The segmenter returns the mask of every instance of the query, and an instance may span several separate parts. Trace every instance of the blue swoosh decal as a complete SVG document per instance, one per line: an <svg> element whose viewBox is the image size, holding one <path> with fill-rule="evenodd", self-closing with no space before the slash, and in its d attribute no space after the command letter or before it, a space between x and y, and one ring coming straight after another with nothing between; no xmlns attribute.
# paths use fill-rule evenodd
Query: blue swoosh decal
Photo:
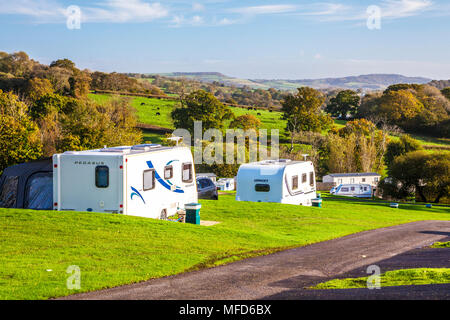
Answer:
<svg viewBox="0 0 450 320"><path fill-rule="evenodd" d="M157 171L156 170L152 162L153 161L148 161L147 164L150 169L154 169L155 171L155 177L158 182L164 187L168 190L173 192L182 194L184 192L180 187L176 186L176 190L172 190L172 186L163 179L161 177ZM169 162L170 163L174 162L176 160Z"/></svg>
<svg viewBox="0 0 450 320"><path fill-rule="evenodd" d="M142 196L139 192L138 190L137 190L133 187L131 187L131 188L133 192L131 195L131 200L132 200L134 196L139 196L142 200L144 203L145 205L145 201Z"/></svg>

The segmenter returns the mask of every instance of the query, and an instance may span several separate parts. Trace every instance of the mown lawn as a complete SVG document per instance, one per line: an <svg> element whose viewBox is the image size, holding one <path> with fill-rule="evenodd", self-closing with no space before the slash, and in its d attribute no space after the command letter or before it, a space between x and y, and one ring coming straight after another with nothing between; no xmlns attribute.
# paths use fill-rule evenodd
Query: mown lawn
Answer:
<svg viewBox="0 0 450 320"><path fill-rule="evenodd" d="M409 269L390 271L380 275L380 286L383 287L413 285L418 285L441 284L450 283L450 268L421 268L417 269ZM368 277L362 277L360 278L336 279L323 283L311 288L312 289L344 289L367 288L367 283Z"/></svg>
<svg viewBox="0 0 450 320"><path fill-rule="evenodd" d="M69 275L65 272L69 266L76 265L81 269L81 292L117 286L180 273L185 271L214 266L249 257L271 253L283 249L301 246L340 237L357 232L421 220L450 220L450 211L447 207L430 209L405 205L398 209L390 209L386 204L370 204L336 201L325 199L323 209L276 204L236 202L233 194L220 196L220 201L202 201L203 207L201 212L202 220L222 222L212 227L205 227L133 217L107 214L0 209L0 255L1 259L0 278L0 299L44 299L77 293L66 288L66 282Z"/></svg>

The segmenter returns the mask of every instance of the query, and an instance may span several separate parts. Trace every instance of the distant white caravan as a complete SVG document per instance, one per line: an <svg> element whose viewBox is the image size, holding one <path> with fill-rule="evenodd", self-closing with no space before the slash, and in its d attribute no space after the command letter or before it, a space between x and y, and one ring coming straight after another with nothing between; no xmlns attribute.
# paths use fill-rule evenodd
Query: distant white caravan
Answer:
<svg viewBox="0 0 450 320"><path fill-rule="evenodd" d="M119 147L77 152L67 152L53 156L53 190L54 210L67 211L105 212L159 219L164 219L176 213L178 209L184 209L185 204L198 202L193 159L190 149L178 147L172 148L148 144L129 147Z"/></svg>
<svg viewBox="0 0 450 320"><path fill-rule="evenodd" d="M373 193L374 189L372 185L366 184L342 184L336 187L335 187L330 190L330 194L334 195L343 196L353 197L364 198L369 198L373 196Z"/></svg>
<svg viewBox="0 0 450 320"><path fill-rule="evenodd" d="M313 205L311 201L317 197L316 188L315 172L313 163L308 161L274 160L268 160L259 162L242 165L238 171L237 180L237 191L236 200L240 201L263 202L269 202L309 206Z"/></svg>

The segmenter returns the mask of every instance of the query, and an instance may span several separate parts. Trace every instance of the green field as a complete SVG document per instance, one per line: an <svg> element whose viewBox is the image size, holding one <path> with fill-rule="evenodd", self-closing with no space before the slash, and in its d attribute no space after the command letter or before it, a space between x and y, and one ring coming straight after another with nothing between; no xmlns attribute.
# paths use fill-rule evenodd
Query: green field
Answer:
<svg viewBox="0 0 450 320"><path fill-rule="evenodd" d="M380 281L381 287L383 287L413 285L418 285L441 284L450 283L450 269L446 268L422 268L418 269L409 269L389 271L380 276ZM368 277L362 277L360 278L336 279L323 283L311 288L312 289L344 289L367 288L367 283Z"/></svg>
<svg viewBox="0 0 450 320"><path fill-rule="evenodd" d="M130 97L132 106L137 110L138 119L140 123L149 124L171 129L175 129L170 115L178 101L165 100L161 100L153 98L137 97ZM237 117L246 114L252 114L261 120L261 129L267 129L269 134L271 129L278 129L280 133L280 138L281 142L289 140L285 133L286 121L282 119L282 114L276 111L272 112L265 110L250 110L243 108L231 107L233 112ZM415 135L411 136L416 139L424 146L450 148L450 139L444 139ZM90 94L89 98L99 103L103 103L111 99L112 95L102 94ZM346 120L336 120L335 124L338 128L345 127ZM391 135L391 139L397 139L399 138ZM160 113L159 117L156 113Z"/></svg>
<svg viewBox="0 0 450 320"><path fill-rule="evenodd" d="M81 268L81 291L89 291L132 283L222 264L241 259L336 238L357 232L422 220L450 220L450 210L446 208L427 209L423 207L404 205L399 209L393 210L385 204L376 204L336 201L331 198L324 199L324 209L276 204L236 202L233 194L220 195L220 201L201 201L203 207L201 212L202 220L222 222L212 227L205 227L126 216L105 214L0 209L0 254L2 261L0 272L0 299L43 299L71 294L78 291L70 291L66 288L67 268L73 264Z"/></svg>

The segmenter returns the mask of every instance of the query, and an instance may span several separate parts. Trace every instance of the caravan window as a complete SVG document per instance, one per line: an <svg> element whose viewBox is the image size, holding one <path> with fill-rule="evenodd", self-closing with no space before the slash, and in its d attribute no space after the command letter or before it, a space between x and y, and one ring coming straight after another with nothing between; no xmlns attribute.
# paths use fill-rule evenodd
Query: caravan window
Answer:
<svg viewBox="0 0 450 320"><path fill-rule="evenodd" d="M303 184L307 182L307 174L305 173L303 174L302 175L302 182Z"/></svg>
<svg viewBox="0 0 450 320"><path fill-rule="evenodd" d="M96 187L99 188L108 188L109 184L109 167L105 166L97 166L95 170L95 179Z"/></svg>
<svg viewBox="0 0 450 320"><path fill-rule="evenodd" d="M193 182L193 171L192 164L190 163L186 164L183 164L182 169L182 181L185 183L189 183Z"/></svg>
<svg viewBox="0 0 450 320"><path fill-rule="evenodd" d="M173 167L171 166L166 166L164 170L164 179L169 180L167 179L172 179L173 177Z"/></svg>
<svg viewBox="0 0 450 320"><path fill-rule="evenodd" d="M266 184L258 184L256 185L255 186L255 191L258 192L270 192L270 185Z"/></svg>
<svg viewBox="0 0 450 320"><path fill-rule="evenodd" d="M298 176L294 176L292 179L292 190L297 190L298 188L299 177Z"/></svg>
<svg viewBox="0 0 450 320"><path fill-rule="evenodd" d="M314 186L315 179L314 174L314 172L311 172L310 175L310 186Z"/></svg>
<svg viewBox="0 0 450 320"><path fill-rule="evenodd" d="M348 192L349 190L349 188L341 188L341 191L344 192Z"/></svg>
<svg viewBox="0 0 450 320"><path fill-rule="evenodd" d="M155 188L155 170L151 169L153 170L148 170L144 171L143 176L143 187L144 191L146 191L151 190Z"/></svg>

